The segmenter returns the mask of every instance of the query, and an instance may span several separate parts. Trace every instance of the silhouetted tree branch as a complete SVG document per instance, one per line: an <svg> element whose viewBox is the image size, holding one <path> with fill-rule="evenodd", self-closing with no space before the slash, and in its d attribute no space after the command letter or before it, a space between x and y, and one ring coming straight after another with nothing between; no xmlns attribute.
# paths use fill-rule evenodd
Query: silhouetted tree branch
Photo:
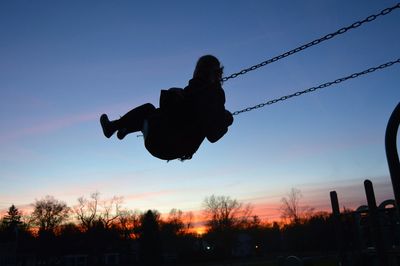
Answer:
<svg viewBox="0 0 400 266"><path fill-rule="evenodd" d="M141 223L141 216L142 214L138 211L123 210L119 212L118 221L119 227L121 231L122 235L124 239L129 239L136 238L139 232L140 227Z"/></svg>
<svg viewBox="0 0 400 266"><path fill-rule="evenodd" d="M99 192L95 192L90 195L91 200L84 198L83 196L78 198L78 205L74 207L74 211L83 228L87 230L93 227L98 214L98 210Z"/></svg>
<svg viewBox="0 0 400 266"><path fill-rule="evenodd" d="M213 195L204 199L203 203L204 209L204 214L207 220L207 225L210 230L220 230L231 229L235 227L239 227L244 225L248 222L252 212L252 207L250 204L244 205L236 200L231 198L227 196L217 196Z"/></svg>
<svg viewBox="0 0 400 266"><path fill-rule="evenodd" d="M99 219L103 224L106 229L110 228L111 225L113 221L117 220L120 214L120 206L123 200L122 197L119 197L115 196L110 200L106 200L101 203L102 211L99 216Z"/></svg>
<svg viewBox="0 0 400 266"><path fill-rule="evenodd" d="M54 229L63 222L69 217L70 208L65 204L67 203L57 200L51 196L46 196L44 199L38 200L33 204L34 208L32 215L32 219L35 225L39 226L39 231L54 232Z"/></svg>
<svg viewBox="0 0 400 266"><path fill-rule="evenodd" d="M300 202L302 197L302 194L300 190L295 188L292 188L285 198L284 196L281 200L281 208L280 206L281 214L281 218L287 220L288 220L292 223L298 223L302 220L301 219L309 217L313 213L314 209L310 207L306 206L300 206Z"/></svg>
<svg viewBox="0 0 400 266"><path fill-rule="evenodd" d="M122 197L115 196L109 200L100 201L100 192L95 192L90 195L90 199L87 199L83 196L78 198L78 205L74 207L74 212L81 225L86 231L101 223L104 227L108 229L118 218L120 214L120 210L122 201Z"/></svg>

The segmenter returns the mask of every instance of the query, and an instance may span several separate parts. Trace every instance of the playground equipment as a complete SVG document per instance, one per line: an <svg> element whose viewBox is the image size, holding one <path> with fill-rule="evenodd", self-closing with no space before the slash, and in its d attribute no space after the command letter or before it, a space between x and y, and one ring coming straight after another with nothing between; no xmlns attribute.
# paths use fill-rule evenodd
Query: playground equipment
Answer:
<svg viewBox="0 0 400 266"><path fill-rule="evenodd" d="M400 123L400 102L394 110L390 118L386 129L385 142L386 153L395 199L385 200L377 207L372 181L368 180L363 181L368 205L361 205L356 211L350 212L340 213L338 198L336 191L331 191L330 195L336 233L340 261L342 266L353 265L369 265L396 266L400 265L400 218L399 214L400 202L400 164L397 149L396 139L398 130Z"/></svg>

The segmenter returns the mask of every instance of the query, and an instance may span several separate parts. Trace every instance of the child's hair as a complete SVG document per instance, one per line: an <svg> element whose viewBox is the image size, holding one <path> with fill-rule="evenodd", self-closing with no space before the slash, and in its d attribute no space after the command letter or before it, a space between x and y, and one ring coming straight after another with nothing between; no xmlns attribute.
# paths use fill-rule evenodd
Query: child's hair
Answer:
<svg viewBox="0 0 400 266"><path fill-rule="evenodd" d="M223 71L223 67L215 56L211 55L207 55L200 57L198 61L197 62L196 67L194 71L193 77L199 78L212 82L221 82Z"/></svg>

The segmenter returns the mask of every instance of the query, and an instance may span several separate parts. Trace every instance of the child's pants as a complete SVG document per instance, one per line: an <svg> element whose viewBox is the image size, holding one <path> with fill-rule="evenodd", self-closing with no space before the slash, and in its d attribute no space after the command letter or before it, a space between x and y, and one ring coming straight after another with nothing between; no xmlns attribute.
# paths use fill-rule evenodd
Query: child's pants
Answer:
<svg viewBox="0 0 400 266"><path fill-rule="evenodd" d="M132 132L142 131L144 127L144 123L149 117L155 113L156 109L152 104L148 103L145 104L137 107L133 109L124 115L119 119L115 121L116 125L118 129L126 129L128 133L134 133Z"/></svg>

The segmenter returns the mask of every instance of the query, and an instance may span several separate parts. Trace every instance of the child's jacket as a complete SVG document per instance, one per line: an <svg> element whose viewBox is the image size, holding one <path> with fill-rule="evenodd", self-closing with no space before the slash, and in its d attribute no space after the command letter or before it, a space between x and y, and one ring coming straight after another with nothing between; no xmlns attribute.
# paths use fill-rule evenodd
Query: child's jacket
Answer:
<svg viewBox="0 0 400 266"><path fill-rule="evenodd" d="M225 95L223 90L219 83L215 84L210 84L198 79L192 79L184 89L174 88L161 91L160 100L160 107L155 114L148 119L149 130L145 142L145 146L152 155L158 158L166 160L181 159L190 159L198 149L205 137L213 143L219 140L227 131L233 120L232 114L225 109Z"/></svg>

